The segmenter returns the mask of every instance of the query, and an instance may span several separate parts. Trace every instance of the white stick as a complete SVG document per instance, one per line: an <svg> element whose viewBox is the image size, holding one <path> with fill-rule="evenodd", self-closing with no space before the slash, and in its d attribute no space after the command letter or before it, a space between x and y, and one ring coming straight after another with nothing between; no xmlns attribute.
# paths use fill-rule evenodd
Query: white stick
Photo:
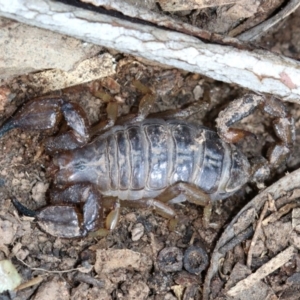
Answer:
<svg viewBox="0 0 300 300"><path fill-rule="evenodd" d="M238 282L235 286L230 289L227 293L229 296L234 297L236 296L243 291L250 288L255 284L276 270L293 258L293 257L297 251L294 246L290 246L278 254L262 266L254 273L253 273L246 278Z"/></svg>
<svg viewBox="0 0 300 300"><path fill-rule="evenodd" d="M138 56L170 66L188 71L202 74L220 81L237 84L241 86L258 92L274 94L280 97L284 100L299 103L300 89L300 62L263 51L251 51L241 50L228 46L205 43L196 38L184 34L161 29L155 27L138 24L76 8L48 0L0 0L0 15L26 23L75 37L85 41L115 49L122 52Z"/></svg>

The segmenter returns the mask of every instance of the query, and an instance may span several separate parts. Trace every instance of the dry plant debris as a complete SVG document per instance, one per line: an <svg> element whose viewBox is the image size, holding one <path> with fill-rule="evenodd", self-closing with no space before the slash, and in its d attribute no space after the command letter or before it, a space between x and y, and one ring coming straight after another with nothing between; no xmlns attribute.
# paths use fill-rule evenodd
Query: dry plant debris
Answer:
<svg viewBox="0 0 300 300"><path fill-rule="evenodd" d="M296 250L294 246L290 246L266 263L261 267L254 273L250 275L245 279L238 282L234 287L230 289L227 293L230 296L237 296L239 293L244 292L250 288L256 283L270 274L291 260L296 252Z"/></svg>
<svg viewBox="0 0 300 300"><path fill-rule="evenodd" d="M111 273L116 270L123 269L136 271L143 272L149 271L152 266L152 262L150 258L146 255L142 253L131 251L133 250L123 249L118 250L116 249L109 249L105 250L97 250L96 255L95 270L99 275L104 274Z"/></svg>
<svg viewBox="0 0 300 300"><path fill-rule="evenodd" d="M262 35L288 16L296 10L300 5L299 1L297 0L292 0L287 2L289 3L279 12L264 22L254 27L239 35L238 36L239 39L245 41L249 41L257 39L258 37Z"/></svg>
<svg viewBox="0 0 300 300"><path fill-rule="evenodd" d="M253 249L261 232L261 225L269 206L269 204L270 203L266 202L260 215L260 217L256 226L254 235L253 235L250 246L248 251L247 262L247 267L250 268L251 266L252 261L252 257Z"/></svg>
<svg viewBox="0 0 300 300"><path fill-rule="evenodd" d="M260 194L238 215L229 226L225 227L235 214L257 191L252 185L248 185L238 194L225 201L216 204L213 213L214 228L205 229L202 225L202 208L190 204L174 205L180 221L175 229L168 225L166 220L148 211L128 209L123 210L119 226L105 238L95 235L82 240L67 240L51 237L40 230L32 219L19 218L10 202L12 194L31 208L36 209L46 204L47 196L45 192L52 179L45 171L50 162L42 147L44 136L38 133L26 133L16 130L0 141L0 194L1 200L0 227L0 260L11 259L24 280L16 291L2 294L5 299L49 299L49 292L53 299L181 299L216 299L237 293L238 287L248 288L239 299L297 299L300 282L300 260L298 252L300 247L298 198L300 194L298 172L289 175L275 186ZM55 93L64 95L83 106L92 124L104 119L107 98L122 104L120 114L136 111L141 95L132 83L138 80L154 89L158 96L153 111L157 112L167 109L178 108L195 101L206 107L193 117L193 121L212 127L219 111L232 99L246 92L236 86L210 80L201 75L178 70L174 68L161 68L113 51L102 50L100 57L110 57L110 76L85 84L73 86L74 81L65 85L71 87ZM165 28L161 31L151 28L152 37L166 34L167 39L162 41L162 46L182 35L168 33L169 29L186 34L176 46L181 47L186 41L197 47L203 43L198 38L203 39L205 48L211 50L204 59L209 59L216 54L223 58L224 50L228 54L227 61L233 61L241 54L246 54L238 63L250 58L253 47L230 38L224 37L196 26L198 21L207 17L216 30L222 26L213 19L212 10L225 21L236 13L237 7L226 6L198 11L176 13L175 18L161 14L150 0L143 2L142 9L151 7L152 11L141 11L135 0L126 1L90 0L101 8L110 6L115 10ZM61 87L62 81L55 85L51 79L45 82L30 74L6 83L0 90L0 112L3 119L12 114L16 107L27 99ZM288 73L300 67L296 61L277 56L278 60L268 60L270 53L258 51L256 58L264 63L258 68L265 71L267 62L274 68L282 68L277 78L287 91L286 101L299 101L297 73ZM246 140L239 145L250 157L264 152L260 144L272 143L275 139L269 129L271 125L258 113L241 123L241 128L255 133L258 141ZM275 37L286 42L282 47L272 37L264 42L275 51L298 56L297 17L293 17L293 26L278 32ZM297 129L297 142L294 153L286 164L282 164L273 178L274 182L288 170L297 169L300 164L299 147L300 135ZM115 26L129 31L136 28L130 23L108 17L103 19L105 26L110 26L113 20ZM210 59L207 65L222 81L225 77L223 73L233 66L217 65ZM198 74L203 71L194 57L177 52L176 59L188 58ZM289 105L289 110L299 126L300 115L298 106ZM238 71L229 81L237 84L244 75ZM159 56L167 47L155 51L143 49L144 53ZM93 30L97 32L97 21L92 20L94 26L89 33L90 38L98 39ZM80 16L74 8L74 19L89 20L86 14ZM258 80L259 88L265 88L266 77L260 76ZM209 270L202 270L206 265L206 252L211 261ZM299 4L289 0L289 13ZM251 6L251 12L261 12L261 6ZM123 47L127 40L120 39L116 45ZM225 28L229 29L236 20L232 18ZM240 16L245 17L249 11L239 10ZM194 240L200 240L203 248L194 245ZM64 28L58 21L50 26ZM172 249L173 256L162 251ZM164 62L174 61L171 55ZM184 23L189 17L191 24ZM225 229L224 237L218 238ZM284 69L286 63L291 70ZM289 255L281 261L283 254ZM272 9L279 5L277 0ZM4 7L0 0L0 10ZM216 49L224 49L217 54ZM161 257L164 265L159 264Z"/></svg>
<svg viewBox="0 0 300 300"><path fill-rule="evenodd" d="M297 212L299 205L297 201L299 196L297 181L300 175L300 171L297 170L278 181L257 196L242 209L227 228L218 242L211 259L211 266L206 279L204 295L204 299L217 299L223 295L227 295L232 299L266 299L272 290L272 297L276 297L282 293L286 288L285 280L294 272L298 272L299 267L297 263L299 259L299 255L300 237L297 231ZM255 231L249 236L245 236L243 240L239 239L240 244L249 258L240 260L232 251L233 247L226 246L232 244L232 240L237 239L236 226L238 221L241 225L241 221L251 227L251 223L255 224ZM223 289L219 286L218 290L214 290L213 283L218 277L216 266L214 265L218 260L221 264L220 269L227 277L222 276L223 281ZM253 222L253 213L251 213L254 209L259 217L257 221ZM296 284L294 287L294 294L298 293ZM252 220L250 223L246 222L247 217ZM293 289L289 289L289 295L293 293ZM272 206L275 212L268 210ZM280 278L284 281L279 285ZM231 263L226 262L230 257ZM237 243L233 244L236 248ZM264 283L260 280L264 279Z"/></svg>
<svg viewBox="0 0 300 300"><path fill-rule="evenodd" d="M24 22L39 27L76 37L88 42L115 49L121 52L141 57L170 67L177 68L207 76L216 80L233 83L245 88L262 93L268 93L276 95L287 101L298 102L300 93L299 83L300 79L299 62L282 56L273 54L267 51L257 50L243 44L239 40L231 39L213 43L200 40L192 36L174 31L158 28L154 26L144 26L107 15L95 13L48 0L40 0L33 3L16 0L13 5L4 0L0 0L0 15ZM52 17L56 15L60 17Z"/></svg>
<svg viewBox="0 0 300 300"><path fill-rule="evenodd" d="M65 282L55 279L45 282L38 288L37 292L33 298L31 299L38 300L60 300L69 299L70 295L68 290L67 285Z"/></svg>
<svg viewBox="0 0 300 300"><path fill-rule="evenodd" d="M1 293L7 290L12 290L16 288L21 282L22 278L21 277L18 273L14 265L8 260L1 260L0 263L0 293Z"/></svg>

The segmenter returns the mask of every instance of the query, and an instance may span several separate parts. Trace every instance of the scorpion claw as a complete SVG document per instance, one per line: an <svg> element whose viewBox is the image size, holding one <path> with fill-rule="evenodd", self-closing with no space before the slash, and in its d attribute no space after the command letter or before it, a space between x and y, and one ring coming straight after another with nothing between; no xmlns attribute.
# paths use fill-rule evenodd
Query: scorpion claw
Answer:
<svg viewBox="0 0 300 300"><path fill-rule="evenodd" d="M284 104L278 99L274 97L265 96L261 95L249 94L231 102L229 106L220 113L216 121L219 135L226 141L230 143L236 143L250 133L243 130L230 127L237 122L248 116L258 107L259 107L270 116L273 118L273 128L278 141L273 147L269 149L267 154L270 165L276 166L284 160L295 142L295 126L293 118L288 115Z"/></svg>
<svg viewBox="0 0 300 300"><path fill-rule="evenodd" d="M37 221L42 230L54 236L65 238L83 237L83 236L87 235L87 230L84 226L80 226L82 218L82 216L78 211L77 213L76 207L68 205L57 205L49 206L45 208L38 212L29 209L19 202L17 199L13 198L12 202L19 214L30 217L34 217Z"/></svg>
<svg viewBox="0 0 300 300"><path fill-rule="evenodd" d="M103 211L98 193L92 188L83 184L72 187L74 188L69 188L66 193L62 194L58 192L54 200L59 200L59 195L63 195L67 198L73 198L71 199L66 199L65 204L62 204L62 200L57 204L50 205L36 212L27 208L14 198L11 200L19 213L29 217L34 217L37 221L42 230L54 236L65 238L73 238L86 236L88 232L97 230L102 226L103 216ZM83 203L81 197L85 195L86 197L82 209L80 209L80 203ZM75 199L74 193L81 191L83 195L78 195L79 199Z"/></svg>
<svg viewBox="0 0 300 300"><path fill-rule="evenodd" d="M88 130L89 124L85 113L81 107L78 104L70 102L63 98L59 97L55 97L51 98L37 98L32 100L26 104L14 115L5 122L0 128L0 138L12 129L19 128L26 130L44 130L53 133L57 131L59 123L63 118L68 126L71 130L69 133L65 133L63 137L58 136L58 137L52 139L49 147L51 151L56 150L55 147L59 146L59 150L73 149L77 146L81 146L87 142L89 138L89 134ZM60 145L63 140L64 144Z"/></svg>
<svg viewBox="0 0 300 300"><path fill-rule="evenodd" d="M64 238L71 238L82 237L86 236L88 231L85 227L81 225L83 218L81 214L77 211L76 207L68 205L56 205L52 206L49 206L43 209L38 213L36 218L41 229L50 234L51 235Z"/></svg>

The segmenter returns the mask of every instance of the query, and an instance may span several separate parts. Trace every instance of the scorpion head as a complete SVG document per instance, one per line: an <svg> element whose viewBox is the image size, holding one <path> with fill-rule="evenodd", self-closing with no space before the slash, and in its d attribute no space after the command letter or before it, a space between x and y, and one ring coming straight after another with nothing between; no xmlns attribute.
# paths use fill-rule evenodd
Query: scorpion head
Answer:
<svg viewBox="0 0 300 300"><path fill-rule="evenodd" d="M75 151L66 151L58 155L54 156L53 160L52 167L50 167L50 171L54 176L54 180L57 185L63 186L67 186L71 184L80 183L85 182L96 183L97 179L97 175L90 166L93 163L80 154Z"/></svg>

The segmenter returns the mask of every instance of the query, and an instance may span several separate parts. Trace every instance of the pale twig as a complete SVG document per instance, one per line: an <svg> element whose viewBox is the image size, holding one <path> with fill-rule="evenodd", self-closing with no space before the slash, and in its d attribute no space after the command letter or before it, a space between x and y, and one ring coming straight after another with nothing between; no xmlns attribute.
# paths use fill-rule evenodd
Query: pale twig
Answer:
<svg viewBox="0 0 300 300"><path fill-rule="evenodd" d="M278 255L274 257L262 266L254 273L253 273L244 279L238 282L235 286L230 289L227 293L229 296L234 297L238 295L241 292L252 287L255 284L286 263L291 260L296 252L296 248L294 246L290 246L287 248L278 254Z"/></svg>
<svg viewBox="0 0 300 300"><path fill-rule="evenodd" d="M26 281L26 282L21 284L14 289L15 291L19 291L24 289L38 284L42 282L45 279L41 276L36 276L38 277L33 278L30 280Z"/></svg>
<svg viewBox="0 0 300 300"><path fill-rule="evenodd" d="M250 50L254 48L249 45L241 42L240 40L219 34L208 31L181 21L160 13L147 9L141 5L137 5L131 4L122 0L81 0L81 2L91 4L97 7L105 9L109 11L115 11L120 13L128 18L132 18L134 21L139 20L145 23L145 24L158 26L163 29L167 29L172 30L186 34L192 36L197 37L204 41L214 42L220 44L225 44L238 47L240 49L246 49Z"/></svg>
<svg viewBox="0 0 300 300"><path fill-rule="evenodd" d="M261 232L261 228L262 222L268 209L269 205L268 201L266 201L262 211L259 219L257 223L253 237L251 241L248 253L247 260L247 264L248 268L251 268L252 258L254 247L259 236Z"/></svg>
<svg viewBox="0 0 300 300"><path fill-rule="evenodd" d="M79 271L82 269L80 268L75 268L64 270L56 270L54 271L41 268L32 267L16 256L17 259L23 264L27 267L31 269L32 270L39 271L47 273L56 273L60 274L65 273L69 273L75 271Z"/></svg>
<svg viewBox="0 0 300 300"><path fill-rule="evenodd" d="M266 33L269 29L287 17L297 9L300 5L300 1L298 0L290 0L286 6L271 18L260 24L237 36L237 38L243 41L251 41Z"/></svg>
<svg viewBox="0 0 300 300"><path fill-rule="evenodd" d="M203 42L197 38L184 34L151 26L133 23L106 15L100 14L48 0L15 0L11 2L4 0L0 0L0 16L8 17L32 25L40 27L78 38L88 42L103 46L160 63L169 66L200 74L229 83L233 83L260 93L267 93L275 95L286 101L300 103L300 62L260 50L249 51L230 46Z"/></svg>
<svg viewBox="0 0 300 300"><path fill-rule="evenodd" d="M277 211L272 214L262 221L263 226L265 226L276 221L282 217L282 216L287 214L288 213L293 209L297 207L299 207L299 203L295 202L291 203L289 203L282 207Z"/></svg>

